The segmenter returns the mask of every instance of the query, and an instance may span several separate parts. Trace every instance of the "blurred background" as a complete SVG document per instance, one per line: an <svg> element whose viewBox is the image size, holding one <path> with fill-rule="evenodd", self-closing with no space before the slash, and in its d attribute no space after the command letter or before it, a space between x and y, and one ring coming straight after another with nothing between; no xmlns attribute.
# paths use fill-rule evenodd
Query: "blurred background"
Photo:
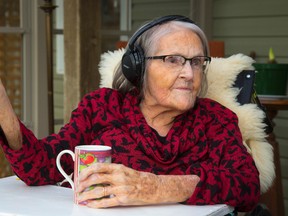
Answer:
<svg viewBox="0 0 288 216"><path fill-rule="evenodd" d="M288 0L282 0L178 0L56 0L52 1L36 0L0 0L0 76L17 115L40 138L52 132L57 132L62 125L69 120L70 114L84 94L98 88L99 80L98 66L100 55L108 50L112 51L123 46L134 31L145 22L159 16L171 14L177 14L189 16L193 20L205 31L210 43L212 57L228 57L234 54L241 53L253 57L257 63L269 63L269 50L273 50L273 58L277 64L288 64ZM269 207L275 209L276 215L288 215L288 112L288 104L276 109L273 117L275 141L279 147L276 157L280 165L277 177L280 181L280 186L275 192L276 196ZM0 151L0 178L14 174ZM51 42L52 49L49 55L47 40ZM287 86L284 93L281 98L287 98ZM278 73L273 73L276 78ZM283 81L287 84L287 78Z"/></svg>

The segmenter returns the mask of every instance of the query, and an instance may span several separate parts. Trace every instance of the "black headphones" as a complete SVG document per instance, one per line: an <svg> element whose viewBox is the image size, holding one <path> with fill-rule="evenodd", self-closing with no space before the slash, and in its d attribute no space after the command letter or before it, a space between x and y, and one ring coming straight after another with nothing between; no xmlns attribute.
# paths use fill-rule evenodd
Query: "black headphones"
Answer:
<svg viewBox="0 0 288 216"><path fill-rule="evenodd" d="M145 32L155 26L158 25L171 21L180 21L195 24L192 20L187 17L179 15L167 15L169 16L164 16L154 20L148 23L138 30L131 38L129 43L127 47L127 49L122 58L122 71L125 77L135 86L139 86L140 82L141 79L144 73L145 67L145 59L144 52L141 46L137 45L135 45L136 40Z"/></svg>

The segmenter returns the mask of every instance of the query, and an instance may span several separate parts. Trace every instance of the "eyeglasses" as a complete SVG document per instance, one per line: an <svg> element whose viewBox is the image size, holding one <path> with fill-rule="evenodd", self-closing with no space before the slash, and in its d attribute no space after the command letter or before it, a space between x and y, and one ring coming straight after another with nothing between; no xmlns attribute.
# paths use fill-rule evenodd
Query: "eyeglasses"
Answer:
<svg viewBox="0 0 288 216"><path fill-rule="evenodd" d="M205 56L196 56L192 58L187 58L183 56L179 55L164 55L162 56L156 56L146 57L145 59L155 60L156 59L162 59L165 64L169 67L175 69L179 69L180 71L188 60L193 70L198 71L204 71L205 69L211 61L211 57Z"/></svg>

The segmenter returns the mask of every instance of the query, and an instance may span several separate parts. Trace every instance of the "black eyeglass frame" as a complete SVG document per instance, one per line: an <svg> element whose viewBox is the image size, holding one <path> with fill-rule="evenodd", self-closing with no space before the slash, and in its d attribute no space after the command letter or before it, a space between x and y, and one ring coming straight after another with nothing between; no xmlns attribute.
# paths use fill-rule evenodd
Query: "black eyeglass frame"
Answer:
<svg viewBox="0 0 288 216"><path fill-rule="evenodd" d="M209 63L205 65L202 66L204 66L204 70L205 68L211 61L211 57L207 56L196 56L191 58L187 58L181 55L163 55L161 56L153 56L145 57L145 59L151 59L149 60L153 59L151 60L156 59L162 59L163 61L164 62L165 62L165 58L171 56L176 56L181 57L186 60L182 63L182 65L183 67L186 63L186 61L190 61L190 65L192 65L192 60L195 59L200 58L198 57L203 58L205 58L204 61L205 62Z"/></svg>

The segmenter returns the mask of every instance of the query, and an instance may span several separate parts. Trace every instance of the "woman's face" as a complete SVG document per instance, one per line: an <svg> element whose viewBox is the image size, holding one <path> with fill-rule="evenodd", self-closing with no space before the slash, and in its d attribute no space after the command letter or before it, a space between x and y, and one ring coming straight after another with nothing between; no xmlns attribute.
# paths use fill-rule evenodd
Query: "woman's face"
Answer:
<svg viewBox="0 0 288 216"><path fill-rule="evenodd" d="M198 93L200 89L203 74L203 70L193 70L188 60L183 67L176 68L172 68L161 59L149 59L145 61L148 65L147 69L146 84L144 88L144 104L151 106L159 106L165 110L170 110L182 113L193 107ZM156 52L153 56L174 55L180 55L186 58L192 58L196 56L204 56L201 40L195 33L190 30L180 28L175 31L168 33L156 43L157 47Z"/></svg>

